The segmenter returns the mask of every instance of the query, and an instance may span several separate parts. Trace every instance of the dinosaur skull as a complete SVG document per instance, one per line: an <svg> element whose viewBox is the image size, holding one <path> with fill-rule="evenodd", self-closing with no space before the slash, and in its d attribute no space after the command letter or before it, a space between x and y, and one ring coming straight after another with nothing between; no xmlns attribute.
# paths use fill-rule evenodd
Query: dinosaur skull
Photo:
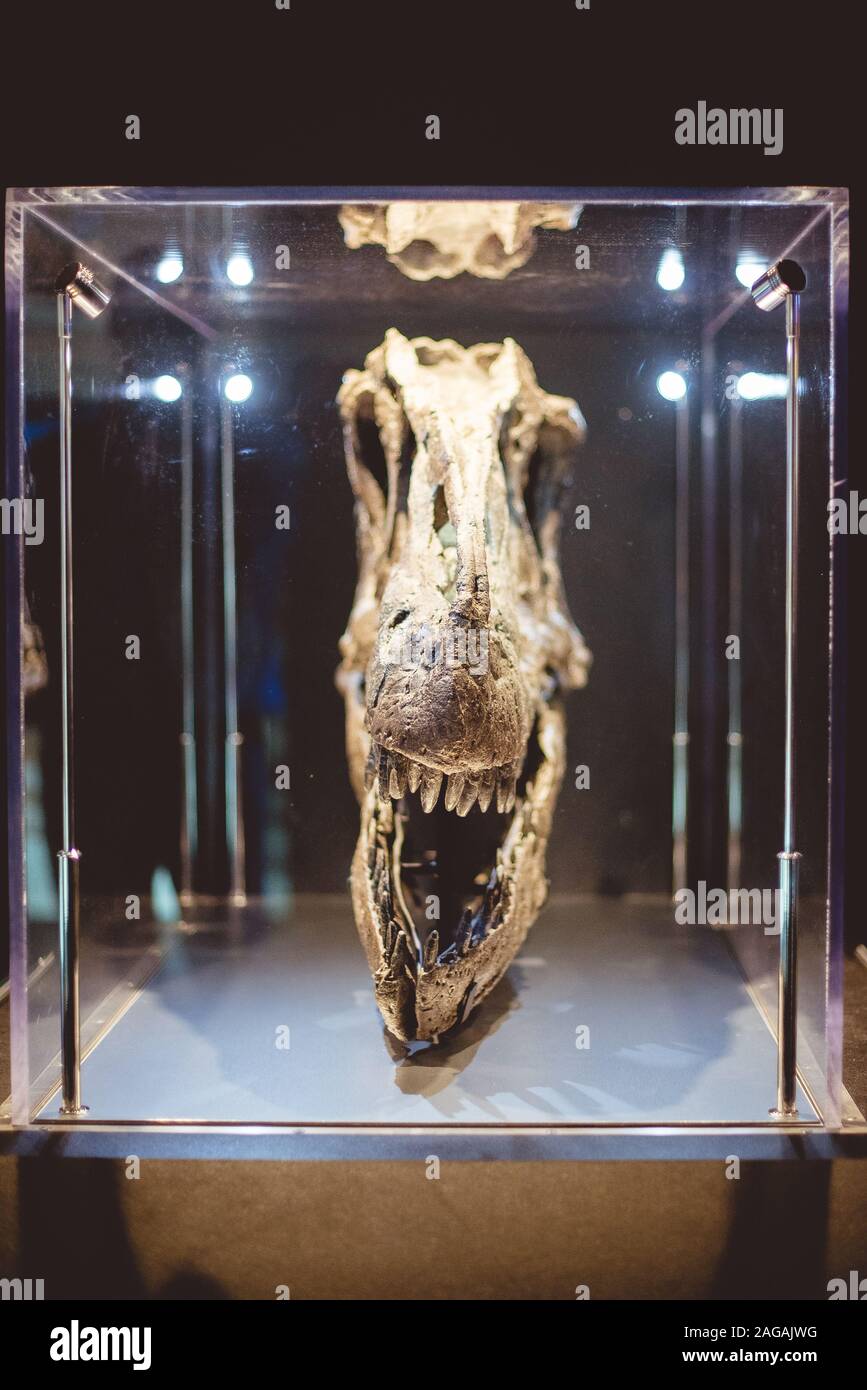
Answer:
<svg viewBox="0 0 867 1390"><path fill-rule="evenodd" d="M431 202L400 201L388 204L344 205L338 214L347 247L356 248L373 243L384 246L388 258L406 277L424 282L436 277L450 279L463 272L489 279L502 279L531 259L536 243L534 228L570 230L576 226L582 210L580 203L462 202L443 201Z"/></svg>
<svg viewBox="0 0 867 1390"><path fill-rule="evenodd" d="M590 656L567 610L558 563L559 497L566 470L585 429L576 402L541 391L527 356L513 340L464 348L451 340L407 339L392 328L359 370L348 370L339 394L348 472L356 500L359 571L354 606L343 638L337 681L346 703L346 739L351 780L361 807L361 827L351 871L353 906L386 1029L399 1040L436 1039L467 1016L500 979L523 942L546 896L545 851L565 762L565 724L559 692L585 683Z"/></svg>

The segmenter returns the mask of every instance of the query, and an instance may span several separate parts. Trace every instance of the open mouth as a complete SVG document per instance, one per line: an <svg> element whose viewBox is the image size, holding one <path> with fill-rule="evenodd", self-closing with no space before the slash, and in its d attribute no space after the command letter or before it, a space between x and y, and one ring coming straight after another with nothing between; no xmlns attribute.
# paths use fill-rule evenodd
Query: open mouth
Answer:
<svg viewBox="0 0 867 1390"><path fill-rule="evenodd" d="M426 987L458 990L447 1012L460 1024L501 976L500 950L492 950L496 934L509 930L520 882L522 864L551 812L562 774L564 725L558 702L541 699L523 760L497 768L449 774L375 743L371 747L366 771L367 795L363 823L369 902L381 937L384 967L407 977L419 1017L399 1030L399 1036L438 1037L424 1032L424 1015ZM479 968L490 955L491 970Z"/></svg>

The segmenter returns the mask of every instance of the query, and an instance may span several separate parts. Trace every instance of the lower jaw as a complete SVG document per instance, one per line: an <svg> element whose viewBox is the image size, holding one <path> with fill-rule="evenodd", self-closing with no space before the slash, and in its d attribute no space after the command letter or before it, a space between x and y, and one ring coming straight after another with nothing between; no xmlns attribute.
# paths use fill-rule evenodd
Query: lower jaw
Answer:
<svg viewBox="0 0 867 1390"><path fill-rule="evenodd" d="M540 709L536 730L542 758L516 803L497 856L494 911L481 921L481 929L444 945L418 929L406 904L399 873L395 875L395 846L399 861L403 826L399 807L389 800L382 801L375 785L367 792L363 803L360 833L352 865L351 884L356 923L373 978L377 1003L388 1033L402 1042L421 1040L435 1042L465 1020L498 983L517 953L546 898L545 856L550 826L565 766L565 725L561 708L554 703Z"/></svg>

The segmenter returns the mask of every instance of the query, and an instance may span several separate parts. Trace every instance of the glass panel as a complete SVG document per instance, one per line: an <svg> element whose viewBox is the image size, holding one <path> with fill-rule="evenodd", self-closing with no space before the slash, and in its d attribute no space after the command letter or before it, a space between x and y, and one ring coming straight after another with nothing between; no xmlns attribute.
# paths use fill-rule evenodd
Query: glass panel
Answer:
<svg viewBox="0 0 867 1390"><path fill-rule="evenodd" d="M73 325L73 497L75 692L75 804L81 863L82 968L81 977L82 1040L85 1048L129 1002L160 958L162 921L176 921L179 785L178 715L181 665L177 581L179 562L183 406L171 400L182 362L192 354L195 334L186 323L145 299L127 279L112 277L111 313ZM57 853L61 843L61 721L60 540L56 302L50 286L78 248L38 217L26 216L23 312L25 477L29 495L44 506L44 539L24 546L24 612L31 654L25 709L27 968L29 985L28 1072L33 1104L57 1084L59 1020ZM152 311L142 319L135 302L141 298Z"/></svg>
<svg viewBox="0 0 867 1390"><path fill-rule="evenodd" d="M57 347L53 278L65 260L85 260L113 292L106 312L73 323L77 796L82 859L82 981L87 1119L380 1124L764 1124L775 1098L775 1045L768 1023L778 941L762 925L679 921L673 889L774 888L782 803L782 614L784 405L728 393L732 380L783 371L783 316L757 311L736 272L794 247L810 278L803 319L804 538L800 733L803 884L800 990L803 1078L820 1113L833 1116L837 1081L826 1035L829 1005L826 919L828 496L830 411L829 210L824 205L584 199L577 226L537 231L533 253L505 277L409 278L380 245L347 246L334 204L147 197L41 202L24 213L23 401L28 488L45 503L45 544L24 547L26 601L44 647L40 681L26 698L28 997L15 999L18 1037L29 1045L27 1109L52 1120L59 1106L55 859L59 830ZM336 396L346 370L359 368L391 327L410 338L520 344L545 392L576 399L588 426L561 501L564 598L594 657L586 688L567 695L566 771L547 848L548 899L507 976L456 1031L433 1044L385 1039L346 884L360 821L346 766L343 700L333 681L357 576L355 522ZM477 808L464 820L436 811L437 853L460 860L483 818ZM799 1091L801 1119L817 1121L811 1098ZM740 636L738 661L726 658L728 636Z"/></svg>
<svg viewBox="0 0 867 1390"><path fill-rule="evenodd" d="M728 589L722 595L727 630L741 634L740 660L728 666L728 887L775 889L775 857L783 844L785 513L786 369L784 313L757 314L749 298L732 310L712 335L718 397L727 403L719 415L718 462ZM800 418L801 452L797 717L798 791L796 841L800 854L799 982L799 1063L820 1107L826 1111L840 1105L840 1080L826 1034L829 982L827 969L828 686L827 663L830 541L828 529L831 347L825 328L828 321L831 215L826 211L788 241L789 230L778 223L758 230L749 240L750 253L764 266L790 253L806 271L809 285L802 297ZM733 945L765 1010L776 1021L778 926L730 926Z"/></svg>

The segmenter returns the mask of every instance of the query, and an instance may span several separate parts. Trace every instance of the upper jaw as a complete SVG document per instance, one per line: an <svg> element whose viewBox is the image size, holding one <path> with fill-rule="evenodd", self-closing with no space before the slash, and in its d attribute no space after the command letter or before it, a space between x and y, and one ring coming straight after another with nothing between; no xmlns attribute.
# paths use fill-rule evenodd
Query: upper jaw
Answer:
<svg viewBox="0 0 867 1390"><path fill-rule="evenodd" d="M532 722L533 703L520 655L521 645L505 622L491 628L467 628L450 622L416 616L420 610L407 598L396 619L386 612L380 621L379 635L366 670L365 727L373 743L398 756L398 773L401 758L449 776L461 772L483 773L522 760Z"/></svg>
<svg viewBox="0 0 867 1390"><path fill-rule="evenodd" d="M518 645L506 623L473 632L474 646L461 628L465 646L452 649L448 644L454 633L450 621L421 624L413 619L407 603L405 622L397 627L388 609L380 621L380 635L366 674L365 730L370 741L365 781L368 786L377 783L381 797L396 800L417 792L426 813L435 809L442 791L446 810L463 817L477 804L484 813L494 803L500 812L512 810L534 718L534 703L518 653ZM403 630L422 634L408 661L382 640L382 634Z"/></svg>
<svg viewBox="0 0 867 1390"><path fill-rule="evenodd" d="M517 783L523 764L523 758L486 768L466 770L454 767L451 771L431 765L372 741L365 776L366 786L377 785L380 798L397 801L409 794L418 793L424 812L431 813L436 805L445 781L444 805L446 810L464 818L476 804L484 814L493 803L499 813L508 813L514 808Z"/></svg>

